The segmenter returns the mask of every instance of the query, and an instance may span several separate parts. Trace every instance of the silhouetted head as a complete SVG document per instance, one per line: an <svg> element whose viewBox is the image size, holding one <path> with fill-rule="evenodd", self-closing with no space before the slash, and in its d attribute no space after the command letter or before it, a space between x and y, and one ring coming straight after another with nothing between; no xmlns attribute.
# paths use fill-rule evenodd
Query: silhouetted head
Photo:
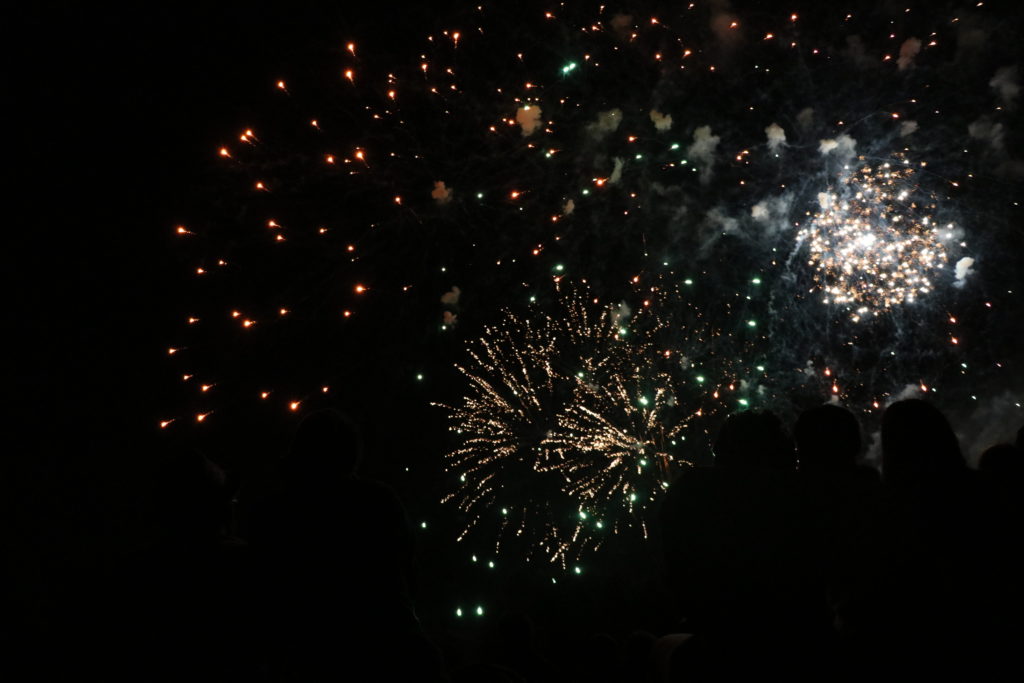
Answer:
<svg viewBox="0 0 1024 683"><path fill-rule="evenodd" d="M807 471L828 472L849 471L856 467L856 459L860 452L861 446L860 428L856 418L850 411L835 405L827 404L803 412L797 420L794 432L800 469Z"/></svg>
<svg viewBox="0 0 1024 683"><path fill-rule="evenodd" d="M285 474L293 481L319 482L328 485L344 478L353 476L360 461L362 453L362 446L357 427L348 417L335 410L325 409L310 414L299 425L292 444L291 452L285 463Z"/></svg>
<svg viewBox="0 0 1024 683"><path fill-rule="evenodd" d="M988 448L982 455L977 468L981 471L986 472L996 477L1008 477L1019 478L1022 470L1022 455L1018 448L1010 444L1001 444Z"/></svg>
<svg viewBox="0 0 1024 683"><path fill-rule="evenodd" d="M894 403L883 414L881 431L882 441L882 468L884 480L888 483L902 485L950 477L959 473L966 467L957 438L948 420L937 408L921 399L910 399Z"/></svg>
<svg viewBox="0 0 1024 683"><path fill-rule="evenodd" d="M620 680L621 672L621 663L619 657L619 645L611 635L603 633L589 635L579 646L576 662L580 680L601 681Z"/></svg>
<svg viewBox="0 0 1024 683"><path fill-rule="evenodd" d="M649 632L637 630L631 633L624 642L625 673L634 677L634 680L645 680L652 649L656 640L655 636Z"/></svg>
<svg viewBox="0 0 1024 683"><path fill-rule="evenodd" d="M732 415L724 423L714 444L715 466L729 468L755 467L788 470L795 469L795 455L792 441L783 429L780 420L771 412L746 411Z"/></svg>

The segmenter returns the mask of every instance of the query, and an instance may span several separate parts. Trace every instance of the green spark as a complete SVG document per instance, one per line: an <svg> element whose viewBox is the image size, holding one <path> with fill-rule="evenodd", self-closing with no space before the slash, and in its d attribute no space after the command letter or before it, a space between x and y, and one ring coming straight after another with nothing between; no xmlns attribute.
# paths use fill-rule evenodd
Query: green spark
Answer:
<svg viewBox="0 0 1024 683"><path fill-rule="evenodd" d="M577 68L578 64L575 62L570 62L562 68L562 74L567 74L571 72Z"/></svg>

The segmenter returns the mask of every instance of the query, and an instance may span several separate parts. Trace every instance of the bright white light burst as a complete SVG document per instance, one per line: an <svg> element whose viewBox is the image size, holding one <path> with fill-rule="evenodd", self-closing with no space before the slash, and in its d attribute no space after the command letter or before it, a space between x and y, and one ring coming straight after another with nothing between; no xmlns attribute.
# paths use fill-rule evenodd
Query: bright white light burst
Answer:
<svg viewBox="0 0 1024 683"><path fill-rule="evenodd" d="M931 215L937 204L917 186L914 177L915 169L902 157L873 166L860 157L858 167L843 178L837 190L819 194L820 209L797 235L798 244L806 243L809 250L808 265L814 269L813 278L824 295L824 303L838 305L848 311L855 322L866 315L877 315L899 305L910 303L933 290L935 277L947 264L948 254L944 242L952 238L952 225L938 226Z"/></svg>

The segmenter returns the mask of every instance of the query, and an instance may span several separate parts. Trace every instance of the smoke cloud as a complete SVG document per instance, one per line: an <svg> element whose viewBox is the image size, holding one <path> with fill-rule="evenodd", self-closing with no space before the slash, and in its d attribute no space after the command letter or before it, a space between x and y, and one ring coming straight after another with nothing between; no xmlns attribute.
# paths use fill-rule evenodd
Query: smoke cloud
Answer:
<svg viewBox="0 0 1024 683"><path fill-rule="evenodd" d="M442 181L435 181L434 188L431 193L431 197L440 205L446 204L451 201L453 195L453 191L451 188L447 188L445 183Z"/></svg>
<svg viewBox="0 0 1024 683"><path fill-rule="evenodd" d="M836 138L820 140L819 151L822 156L828 155L834 152L836 157L843 158L851 157L855 154L856 142L853 138L846 134L842 134Z"/></svg>
<svg viewBox="0 0 1024 683"><path fill-rule="evenodd" d="M809 130L813 124L814 120L814 108L808 107L802 110L798 113L796 118L798 126L805 132Z"/></svg>
<svg viewBox="0 0 1024 683"><path fill-rule="evenodd" d="M1006 106L1013 106L1020 92L1020 85L1017 79L1018 75L1018 67L1014 65L1000 68L989 82L990 87L997 91L998 94Z"/></svg>
<svg viewBox="0 0 1024 683"><path fill-rule="evenodd" d="M975 259L970 257L962 257L955 265L955 286L963 288L966 279L973 271L973 266L975 262Z"/></svg>
<svg viewBox="0 0 1024 683"><path fill-rule="evenodd" d="M620 13L613 16L609 21L609 25L615 35L622 40L628 40L632 32L633 22L633 16L628 14L622 14Z"/></svg>
<svg viewBox="0 0 1024 683"><path fill-rule="evenodd" d="M774 153L776 153L780 147L786 143L786 134L783 128L774 122L765 128L769 150Z"/></svg>
<svg viewBox="0 0 1024 683"><path fill-rule="evenodd" d="M522 133L523 137L528 137L538 130L542 124L542 111L540 107L536 105L525 105L517 110L516 119L517 123L522 127Z"/></svg>
<svg viewBox="0 0 1024 683"><path fill-rule="evenodd" d="M767 198L760 201L751 208L751 217L768 234L777 234L792 227L790 216L793 198L793 194L787 193L779 196Z"/></svg>
<svg viewBox="0 0 1024 683"><path fill-rule="evenodd" d="M901 71L913 68L915 58L920 51L922 46L922 41L912 36L901 44L898 60L898 69Z"/></svg>
<svg viewBox="0 0 1024 683"><path fill-rule="evenodd" d="M905 137L912 134L918 130L919 126L917 122L912 120L910 120L901 122L900 129L899 133L900 137Z"/></svg>
<svg viewBox="0 0 1024 683"><path fill-rule="evenodd" d="M618 107L610 110L599 113L597 119L587 126L587 130L595 139L601 139L613 132L619 127L622 119L622 111Z"/></svg>
<svg viewBox="0 0 1024 683"><path fill-rule="evenodd" d="M1004 128L1002 123L995 123L987 116L979 119L973 122L968 125L968 133L972 138L988 142L989 146L994 150L1001 151L1004 146Z"/></svg>
<svg viewBox="0 0 1024 683"><path fill-rule="evenodd" d="M624 162L623 158L615 157L613 171L608 180L608 184L613 185L617 183L621 179Z"/></svg>
<svg viewBox="0 0 1024 683"><path fill-rule="evenodd" d="M458 286L453 286L450 291L443 294L440 300L442 304L447 305L454 306L458 304L461 294L461 290Z"/></svg>
<svg viewBox="0 0 1024 683"><path fill-rule="evenodd" d="M664 114L657 110L652 110L650 113L650 117L657 131L662 132L670 130L672 126L672 116Z"/></svg>
<svg viewBox="0 0 1024 683"><path fill-rule="evenodd" d="M705 125L696 129L693 134L693 142L687 150L689 156L698 162L701 182L705 183L710 180L717 146L720 141L720 137L713 134L710 125Z"/></svg>

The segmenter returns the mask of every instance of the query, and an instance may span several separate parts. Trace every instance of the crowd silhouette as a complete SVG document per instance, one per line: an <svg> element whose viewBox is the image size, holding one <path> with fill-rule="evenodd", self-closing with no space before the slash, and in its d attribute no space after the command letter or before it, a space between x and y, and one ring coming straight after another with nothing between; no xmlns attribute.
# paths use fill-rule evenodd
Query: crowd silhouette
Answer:
<svg viewBox="0 0 1024 683"><path fill-rule="evenodd" d="M145 534L111 573L81 579L43 617L9 608L3 636L14 680L201 681L635 681L643 683L750 680L1006 680L1020 677L1024 569L1018 549L1024 514L1021 439L987 448L975 470L968 467L950 421L931 404L915 398L888 406L881 420L881 471L864 463L861 427L852 412L831 403L805 411L791 431L771 412L746 411L727 418L714 441L712 465L683 470L662 500L657 537L664 564L634 567L636 575L663 583L675 625L655 633L625 622L614 635L580 626L575 638L550 639L527 613L508 611L479 642L459 644L424 627L417 613L416 548L404 506L391 487L358 474L363 450L358 428L344 415L327 409L311 414L299 425L288 452L276 462L273 488L253 494L200 454L167 453L144 499Z"/></svg>

